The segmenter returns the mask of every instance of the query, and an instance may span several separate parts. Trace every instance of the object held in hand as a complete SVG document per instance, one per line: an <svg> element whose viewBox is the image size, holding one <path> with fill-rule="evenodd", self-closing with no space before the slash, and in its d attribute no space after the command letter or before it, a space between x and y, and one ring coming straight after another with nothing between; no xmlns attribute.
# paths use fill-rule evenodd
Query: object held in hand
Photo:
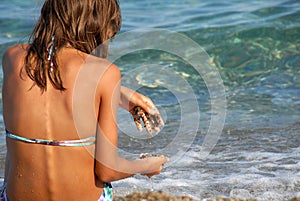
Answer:
<svg viewBox="0 0 300 201"><path fill-rule="evenodd" d="M164 126L164 123L158 111L157 110L152 114L146 113L141 107L137 106L133 108L133 117L138 130L141 131L142 131L143 127L141 121L141 119L144 123L144 126L147 132L151 135L152 133L152 128L156 133L160 132L160 128L158 127Z"/></svg>
<svg viewBox="0 0 300 201"><path fill-rule="evenodd" d="M141 153L139 157L141 159L143 159L151 157L164 157L164 155L162 154L157 154L145 153Z"/></svg>

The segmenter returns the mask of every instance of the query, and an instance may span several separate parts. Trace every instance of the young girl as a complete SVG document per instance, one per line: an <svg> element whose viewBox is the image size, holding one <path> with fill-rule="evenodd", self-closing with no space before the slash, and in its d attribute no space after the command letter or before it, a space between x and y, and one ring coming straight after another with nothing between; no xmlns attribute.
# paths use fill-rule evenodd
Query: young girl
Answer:
<svg viewBox="0 0 300 201"><path fill-rule="evenodd" d="M153 157L130 161L119 157L117 151L118 140L117 115L117 109L119 105L134 113L133 107L139 106L145 111L148 118L156 109L150 99L127 88L120 86L121 75L118 67L104 59L91 55L97 53L103 57L107 54L107 44L97 49L100 44L104 44L119 31L121 23L121 14L117 0L46 0L42 8L40 17L33 31L30 44L17 45L8 49L3 56L3 112L6 131L7 152L5 174L5 184L2 199L11 201L18 200L76 200L80 201L103 200L112 200L112 190L109 182L129 177L139 173L150 177L155 174L159 174L164 164L169 160L165 157Z"/></svg>

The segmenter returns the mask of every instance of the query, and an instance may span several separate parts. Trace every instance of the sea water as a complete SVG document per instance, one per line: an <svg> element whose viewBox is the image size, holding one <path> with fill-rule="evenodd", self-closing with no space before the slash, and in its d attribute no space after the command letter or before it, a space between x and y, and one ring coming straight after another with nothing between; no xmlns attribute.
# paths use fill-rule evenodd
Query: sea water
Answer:
<svg viewBox="0 0 300 201"><path fill-rule="evenodd" d="M144 132L140 133L136 131L130 115L121 110L119 115L120 141L120 154L133 159L143 152L162 153L171 158L160 175L154 176L152 180L140 175L113 183L116 194L121 196L135 191L152 189L178 195L187 195L196 199L213 198L221 196L230 197L255 198L265 201L283 201L300 195L300 89L300 2L296 0L275 0L271 1L249 0L230 0L226 1L216 0L160 0L120 0L123 18L121 33L112 41L110 57L121 69L123 76L123 84L135 89L151 98L159 108L166 123L161 132L150 136ZM26 40L38 16L40 2L32 0L1 0L0 5L0 56L8 46ZM0 144L2 178L4 173L5 140L2 116L0 122L1 137Z"/></svg>

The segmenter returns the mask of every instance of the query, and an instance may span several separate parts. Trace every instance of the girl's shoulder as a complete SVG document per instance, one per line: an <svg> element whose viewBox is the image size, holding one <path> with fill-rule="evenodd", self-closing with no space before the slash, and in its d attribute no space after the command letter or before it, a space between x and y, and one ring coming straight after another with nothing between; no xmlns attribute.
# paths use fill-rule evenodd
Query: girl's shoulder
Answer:
<svg viewBox="0 0 300 201"><path fill-rule="evenodd" d="M90 55L86 58L85 63L85 64L89 66L93 66L97 69L102 71L102 74L109 76L115 75L119 75L120 74L120 70L119 67L110 61L106 59L101 58L94 56Z"/></svg>
<svg viewBox="0 0 300 201"><path fill-rule="evenodd" d="M24 44L19 44L10 47L6 49L3 55L2 60L2 66L3 72L14 69L13 66L19 66L18 64L20 63L25 56L27 51L28 45Z"/></svg>
<svg viewBox="0 0 300 201"><path fill-rule="evenodd" d="M5 53L3 54L6 56L10 56L20 53L28 52L27 51L30 45L28 44L18 44L13 46L12 46L6 49Z"/></svg>
<svg viewBox="0 0 300 201"><path fill-rule="evenodd" d="M4 53L2 58L2 62L3 66L7 64L11 64L18 61L26 55L29 45L27 44L18 44L13 46L12 46L6 49Z"/></svg>

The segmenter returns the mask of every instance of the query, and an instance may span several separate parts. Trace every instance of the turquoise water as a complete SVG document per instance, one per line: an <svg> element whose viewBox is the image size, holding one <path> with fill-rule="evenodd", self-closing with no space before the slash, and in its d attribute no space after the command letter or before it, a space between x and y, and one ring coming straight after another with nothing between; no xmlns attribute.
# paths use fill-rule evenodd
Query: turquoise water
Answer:
<svg viewBox="0 0 300 201"><path fill-rule="evenodd" d="M124 85L137 87L140 91L151 97L159 107L166 121L166 125L161 133L151 138L144 133L136 134L128 124L126 113L120 111L120 146L126 156L142 152L156 152L161 151L176 140L176 145L167 150L166 154L172 156L182 152L162 174L153 178L154 190L163 190L171 193L188 195L198 199L222 196L241 197L253 197L263 200L286 200L300 193L300 120L300 2L296 0L275 0L271 1L251 0L247 1L237 0L220 1L196 0L167 0L163 1L153 0L138 1L134 0L120 0L124 20L120 36L112 44L112 58L116 52L133 46L133 41L122 41L123 33L138 29L147 29L153 32L152 28L167 30L187 37L198 44L207 52L211 68L217 70L223 82L226 96L226 118L224 128L214 148L204 160L201 155L205 137L214 114L211 110L211 95L205 77L201 76L190 63L175 55L161 50L146 49L129 53L116 60L124 76ZM33 0L1 0L0 5L0 56L8 46L26 40L38 15L39 3ZM151 183L147 179L139 176L115 183L116 193L123 195L135 190L151 189ZM186 56L192 49L180 41L175 52L182 50ZM182 132L187 132L186 136L178 135L185 111L189 111L185 125ZM1 146L2 160L5 152L4 137L2 136ZM163 38L168 44L174 42L171 33L169 38ZM2 118L0 128L4 131ZM199 124L199 128L195 130L193 126ZM195 109L195 99L199 109ZM177 82L182 78L185 82ZM200 117L196 116L200 110ZM196 133L195 137L189 133ZM158 33L157 38L163 35Z"/></svg>

